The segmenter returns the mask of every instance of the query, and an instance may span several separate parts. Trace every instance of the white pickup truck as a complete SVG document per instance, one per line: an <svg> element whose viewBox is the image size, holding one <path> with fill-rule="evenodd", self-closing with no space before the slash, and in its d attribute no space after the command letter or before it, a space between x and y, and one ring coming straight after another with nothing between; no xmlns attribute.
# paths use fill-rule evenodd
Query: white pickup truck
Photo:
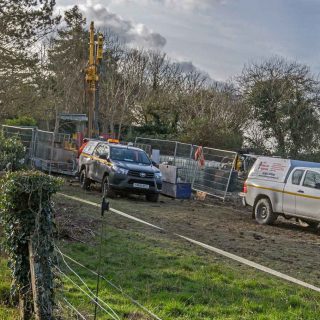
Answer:
<svg viewBox="0 0 320 320"><path fill-rule="evenodd" d="M320 163L308 163L301 161L268 157L259 157L254 164L243 187L243 192L240 194L243 198L243 203L253 207L253 216L259 224L271 224L276 220L279 215L289 218L295 217L315 228L320 222Z"/></svg>

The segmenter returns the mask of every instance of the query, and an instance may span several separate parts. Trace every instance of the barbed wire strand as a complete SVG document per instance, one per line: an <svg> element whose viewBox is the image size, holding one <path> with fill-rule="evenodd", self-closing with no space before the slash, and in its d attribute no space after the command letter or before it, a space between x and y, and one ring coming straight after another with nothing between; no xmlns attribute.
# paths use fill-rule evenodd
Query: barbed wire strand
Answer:
<svg viewBox="0 0 320 320"><path fill-rule="evenodd" d="M126 293L125 293L121 287L119 287L112 282L108 279L102 275L99 276L111 286L115 289L117 290L133 303L139 307L147 313L154 318L158 320L162 320L162 319L158 317L158 316L141 304L136 300ZM89 268L85 266L71 257L67 255L64 253L59 249L61 255L83 268L87 270L92 273L92 274L97 275L97 273Z"/></svg>
<svg viewBox="0 0 320 320"><path fill-rule="evenodd" d="M86 316L83 316L79 310L70 303L67 299L63 297L64 298L62 298L69 307L71 309L77 313L81 318L81 319L86 320L88 320L84 317Z"/></svg>
<svg viewBox="0 0 320 320"><path fill-rule="evenodd" d="M95 296L94 298L89 294L74 281L59 268L56 265L55 267L58 271L59 272L71 282L75 286L81 291L88 297L89 297L92 302L97 304L100 308L101 309L107 313L112 319L116 320L120 320L119 316L116 317L106 309L98 303L95 299Z"/></svg>
<svg viewBox="0 0 320 320"><path fill-rule="evenodd" d="M77 277L90 293L96 299L97 299L102 303L108 308L109 308L112 313L120 320L119 316L116 313L106 302L101 299L96 295L94 293L88 286L86 283L76 271L72 268L70 266L65 260L63 256L61 255L63 261L69 270L77 276ZM57 246L56 248L58 251L58 253L60 249Z"/></svg>
<svg viewBox="0 0 320 320"><path fill-rule="evenodd" d="M61 269L61 265L60 260L62 259L59 259L58 254L59 254L57 250L54 250L53 253L54 257L53 261L55 261L52 263L54 267L55 263L59 266L60 270ZM64 290L59 290L58 288L58 292L56 292L55 296L58 302L61 304L64 303L59 299L59 295L61 295L61 300L66 299ZM53 242L54 247L56 246L55 241L54 239ZM61 305L62 309L64 306Z"/></svg>
<svg viewBox="0 0 320 320"><path fill-rule="evenodd" d="M59 268L56 265L55 267L59 273L68 279L71 283L86 295L91 301L99 306L101 310L102 310L109 315L112 319L116 320L120 320L120 318L118 316L116 317L106 309L100 304L96 301L95 297L93 297L87 292L82 288L74 281L65 273Z"/></svg>

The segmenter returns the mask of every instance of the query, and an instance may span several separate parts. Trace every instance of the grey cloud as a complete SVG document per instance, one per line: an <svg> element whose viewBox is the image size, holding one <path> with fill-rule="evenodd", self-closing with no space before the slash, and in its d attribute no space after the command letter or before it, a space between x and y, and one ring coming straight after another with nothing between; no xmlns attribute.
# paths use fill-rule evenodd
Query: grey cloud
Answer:
<svg viewBox="0 0 320 320"><path fill-rule="evenodd" d="M193 9L197 8L202 9L215 5L217 3L221 3L225 1L223 0L149 0L152 1L163 3L168 6L180 8Z"/></svg>
<svg viewBox="0 0 320 320"><path fill-rule="evenodd" d="M223 4L228 0L111 0L112 3L121 3L119 4L134 2L139 4L139 5L143 4L158 3L165 5L172 8L179 9L188 9L192 10L197 9L201 10L206 9L213 6L217 4Z"/></svg>
<svg viewBox="0 0 320 320"><path fill-rule="evenodd" d="M80 10L84 13L88 21L94 20L95 26L101 29L106 28L110 30L116 34L122 41L129 45L145 47L151 49L161 49L166 45L166 40L163 36L158 33L154 32L143 24L134 23L133 21L123 19L118 15L109 11L107 8L100 4L94 4L88 1L86 2L88 3L79 5Z"/></svg>
<svg viewBox="0 0 320 320"><path fill-rule="evenodd" d="M205 78L209 81L211 81L212 80L209 74L203 70L199 68L192 63L192 61L177 61L173 63L178 66L182 72L187 73L185 74L195 72L199 73Z"/></svg>
<svg viewBox="0 0 320 320"><path fill-rule="evenodd" d="M179 66L181 70L182 71L186 73L198 71L200 70L195 66L194 65L191 61L181 61L179 62L175 62L175 65Z"/></svg>

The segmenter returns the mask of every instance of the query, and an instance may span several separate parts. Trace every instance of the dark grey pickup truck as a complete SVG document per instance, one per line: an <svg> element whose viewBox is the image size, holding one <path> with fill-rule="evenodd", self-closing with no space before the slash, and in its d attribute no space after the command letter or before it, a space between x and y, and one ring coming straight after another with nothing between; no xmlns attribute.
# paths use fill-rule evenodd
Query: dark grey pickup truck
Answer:
<svg viewBox="0 0 320 320"><path fill-rule="evenodd" d="M113 144L106 142L91 140L85 147L79 158L79 166L80 182L83 189L88 189L91 183L101 183L103 193L110 198L114 197L118 194L145 194L148 201L157 202L162 186L162 177L159 169L154 166L146 153L142 150L134 147L118 144Z"/></svg>

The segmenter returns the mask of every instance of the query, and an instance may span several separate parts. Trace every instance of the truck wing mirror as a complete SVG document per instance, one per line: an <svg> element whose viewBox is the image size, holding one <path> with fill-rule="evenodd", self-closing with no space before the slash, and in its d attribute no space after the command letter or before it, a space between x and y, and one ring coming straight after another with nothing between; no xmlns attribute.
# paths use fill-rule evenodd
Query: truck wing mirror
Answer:
<svg viewBox="0 0 320 320"><path fill-rule="evenodd" d="M320 189L320 183L315 183L315 187L316 189Z"/></svg>
<svg viewBox="0 0 320 320"><path fill-rule="evenodd" d="M158 165L155 161L151 161L153 166L156 166L154 167L159 168L159 163Z"/></svg>

